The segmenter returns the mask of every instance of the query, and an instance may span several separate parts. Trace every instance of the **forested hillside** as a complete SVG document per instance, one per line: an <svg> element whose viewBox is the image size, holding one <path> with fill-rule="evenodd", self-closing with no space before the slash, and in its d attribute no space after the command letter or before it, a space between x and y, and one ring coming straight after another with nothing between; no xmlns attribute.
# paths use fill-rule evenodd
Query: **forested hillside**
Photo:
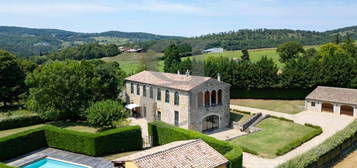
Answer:
<svg viewBox="0 0 357 168"><path fill-rule="evenodd" d="M152 40L158 40L176 38L180 38L182 37L170 36L164 36L146 33L132 33L115 31L111 31L99 33L80 33L61 30L53 29L39 29L16 27L0 26L0 49L9 51L15 54L20 57L24 57L29 56L46 54L51 52L65 47L77 45L90 42L98 42L102 44L117 44L117 45L129 43L145 41Z"/></svg>
<svg viewBox="0 0 357 168"><path fill-rule="evenodd" d="M329 31L322 32L312 31L297 30L281 29L257 29L251 30L245 29L241 30L210 34L202 36L184 39L174 40L166 40L143 42L138 44L138 46L157 51L161 51L165 48L171 43L186 43L191 45L193 53L196 54L201 52L201 50L213 47L222 47L227 50L253 49L260 48L266 48L277 47L278 45L288 41L298 41L305 45L315 45L335 41L338 37L341 41L347 34L351 36L352 39L357 40L357 26L353 26Z"/></svg>

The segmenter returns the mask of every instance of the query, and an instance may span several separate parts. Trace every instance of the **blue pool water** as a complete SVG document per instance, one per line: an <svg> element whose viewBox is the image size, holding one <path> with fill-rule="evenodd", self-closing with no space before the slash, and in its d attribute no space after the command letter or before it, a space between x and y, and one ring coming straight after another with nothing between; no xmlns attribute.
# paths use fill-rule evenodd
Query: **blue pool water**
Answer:
<svg viewBox="0 0 357 168"><path fill-rule="evenodd" d="M52 159L46 158L44 158L22 167L23 168L88 168L83 166L67 163L63 162Z"/></svg>

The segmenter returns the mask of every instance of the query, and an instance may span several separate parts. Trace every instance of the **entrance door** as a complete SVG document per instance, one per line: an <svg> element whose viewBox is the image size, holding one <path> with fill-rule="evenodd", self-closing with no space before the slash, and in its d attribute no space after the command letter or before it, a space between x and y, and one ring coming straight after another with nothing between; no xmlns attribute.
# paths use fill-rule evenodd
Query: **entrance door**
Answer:
<svg viewBox="0 0 357 168"><path fill-rule="evenodd" d="M353 116L353 107L348 105L342 105L340 109L340 113L342 116L342 114L346 115Z"/></svg>
<svg viewBox="0 0 357 168"><path fill-rule="evenodd" d="M203 119L202 124L202 130L203 132L212 131L219 128L219 117L216 115L213 115L209 116Z"/></svg>
<svg viewBox="0 0 357 168"><path fill-rule="evenodd" d="M329 103L322 103L322 112L329 112L333 113L334 109L333 111L333 104Z"/></svg>

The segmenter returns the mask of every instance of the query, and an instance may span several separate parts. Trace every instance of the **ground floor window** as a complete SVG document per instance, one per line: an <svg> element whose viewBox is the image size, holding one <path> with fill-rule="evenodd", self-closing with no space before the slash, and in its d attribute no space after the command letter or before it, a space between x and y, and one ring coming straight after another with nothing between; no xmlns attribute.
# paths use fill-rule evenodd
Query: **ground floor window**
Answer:
<svg viewBox="0 0 357 168"><path fill-rule="evenodd" d="M219 128L219 116L215 115L210 115L212 116L209 116L203 119L202 124L202 130L203 132L210 131L214 130Z"/></svg>

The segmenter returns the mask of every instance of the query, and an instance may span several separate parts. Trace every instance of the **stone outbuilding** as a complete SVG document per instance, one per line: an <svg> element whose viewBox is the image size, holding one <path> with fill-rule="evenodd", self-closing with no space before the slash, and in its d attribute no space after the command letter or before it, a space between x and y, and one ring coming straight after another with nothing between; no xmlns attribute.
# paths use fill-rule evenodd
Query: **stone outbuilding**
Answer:
<svg viewBox="0 0 357 168"><path fill-rule="evenodd" d="M114 168L226 168L229 161L222 155L203 141L199 139L193 140L177 141L173 142L146 150L139 152L113 160Z"/></svg>
<svg viewBox="0 0 357 168"><path fill-rule="evenodd" d="M350 116L357 117L357 89L342 88L334 87L319 86L307 96L305 100L305 107L307 111L313 111L322 112L333 113L337 115L346 115Z"/></svg>
<svg viewBox="0 0 357 168"><path fill-rule="evenodd" d="M229 126L230 118L229 108L230 102L230 85L224 82L220 81L219 77L216 79L208 77L196 76L190 75L189 73L183 74L177 74L149 71L144 71L131 76L125 79L125 85L126 107L132 110L134 116L138 117L142 117L149 121L159 120L182 128L190 129L202 132L207 131L211 131L215 129L222 128Z"/></svg>

